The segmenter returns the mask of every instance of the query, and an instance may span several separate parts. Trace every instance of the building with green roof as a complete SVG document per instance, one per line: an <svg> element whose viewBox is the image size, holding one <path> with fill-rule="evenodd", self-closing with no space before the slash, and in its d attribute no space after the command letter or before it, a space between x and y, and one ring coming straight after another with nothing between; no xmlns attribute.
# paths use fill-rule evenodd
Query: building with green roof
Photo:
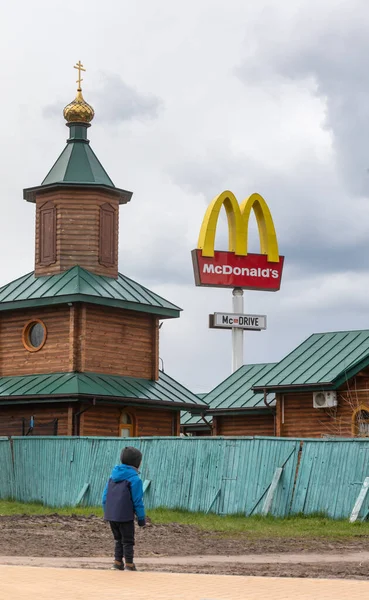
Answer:
<svg viewBox="0 0 369 600"><path fill-rule="evenodd" d="M181 410L201 415L207 407L201 399L165 373L159 371L159 338L160 320L179 317L181 309L118 271L119 225L119 207L130 201L133 193L116 187L90 146L87 135L95 110L83 99L82 90L78 88L76 98L63 109L70 133L66 146L40 185L24 189L24 199L36 205L35 270L0 288L0 435L87 435L124 436L179 435Z"/></svg>
<svg viewBox="0 0 369 600"><path fill-rule="evenodd" d="M241 435L245 436L260 435L271 436L275 435L275 394L268 394L264 400L264 393L255 393L252 386L262 378L274 367L274 363L244 365L224 380L209 393L202 396L203 401L209 405L205 416L197 416L190 413L184 413L181 418L181 429L183 433L194 435L209 435L209 430L212 435Z"/></svg>
<svg viewBox="0 0 369 600"><path fill-rule="evenodd" d="M369 330L314 333L278 363L262 378L254 383L253 390L255 394L276 394L276 435L286 437L336 437L367 436L369 432Z"/></svg>
<svg viewBox="0 0 369 600"><path fill-rule="evenodd" d="M181 430L186 435L209 435L210 427L213 435L267 435L299 438L369 436L369 330L314 333L277 363L245 365L227 378L202 398L209 405L205 415L198 416L185 412L181 418Z"/></svg>

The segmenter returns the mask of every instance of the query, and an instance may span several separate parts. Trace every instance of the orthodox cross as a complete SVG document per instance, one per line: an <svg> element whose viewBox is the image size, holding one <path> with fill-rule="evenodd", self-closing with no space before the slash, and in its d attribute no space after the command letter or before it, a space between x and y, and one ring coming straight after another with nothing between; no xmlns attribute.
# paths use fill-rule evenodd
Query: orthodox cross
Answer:
<svg viewBox="0 0 369 600"><path fill-rule="evenodd" d="M82 67L84 66L83 65L80 60L79 61L74 67L74 68L78 70L78 78L76 82L78 83L78 90L82 89L81 88L81 83L83 80L81 77L81 71L84 71L85 73L86 69Z"/></svg>

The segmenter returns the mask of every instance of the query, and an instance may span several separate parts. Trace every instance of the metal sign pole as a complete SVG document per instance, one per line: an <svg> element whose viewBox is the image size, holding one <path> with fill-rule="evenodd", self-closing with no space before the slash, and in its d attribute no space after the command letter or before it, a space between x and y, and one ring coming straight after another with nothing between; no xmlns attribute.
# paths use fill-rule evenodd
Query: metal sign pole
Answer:
<svg viewBox="0 0 369 600"><path fill-rule="evenodd" d="M240 368L243 364L243 329L232 327L232 372L234 372ZM233 303L233 312L236 314L244 314L244 307L243 288L234 288L232 293L233 297L232 299Z"/></svg>

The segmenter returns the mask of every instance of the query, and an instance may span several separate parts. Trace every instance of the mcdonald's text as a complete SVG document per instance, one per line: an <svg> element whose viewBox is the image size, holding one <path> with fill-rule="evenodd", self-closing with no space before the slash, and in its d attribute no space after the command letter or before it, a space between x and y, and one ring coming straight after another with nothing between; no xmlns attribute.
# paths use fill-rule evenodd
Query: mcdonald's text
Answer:
<svg viewBox="0 0 369 600"><path fill-rule="evenodd" d="M266 254L249 254L245 256L237 255L233 252L215 251L213 257L203 256L201 249L196 249L192 251L192 256L196 286L223 287L233 288L238 287L245 289L268 291L277 291L280 289L284 258L285 257L279 256L279 262L269 262Z"/></svg>

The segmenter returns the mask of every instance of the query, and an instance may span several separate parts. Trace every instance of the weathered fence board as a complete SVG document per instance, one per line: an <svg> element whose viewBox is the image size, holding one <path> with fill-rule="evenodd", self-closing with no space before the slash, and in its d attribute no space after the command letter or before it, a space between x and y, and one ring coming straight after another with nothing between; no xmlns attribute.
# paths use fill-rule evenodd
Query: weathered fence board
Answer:
<svg viewBox="0 0 369 600"><path fill-rule="evenodd" d="M3 499L14 498L14 476L12 454L11 443L9 439L0 437L0 498Z"/></svg>

